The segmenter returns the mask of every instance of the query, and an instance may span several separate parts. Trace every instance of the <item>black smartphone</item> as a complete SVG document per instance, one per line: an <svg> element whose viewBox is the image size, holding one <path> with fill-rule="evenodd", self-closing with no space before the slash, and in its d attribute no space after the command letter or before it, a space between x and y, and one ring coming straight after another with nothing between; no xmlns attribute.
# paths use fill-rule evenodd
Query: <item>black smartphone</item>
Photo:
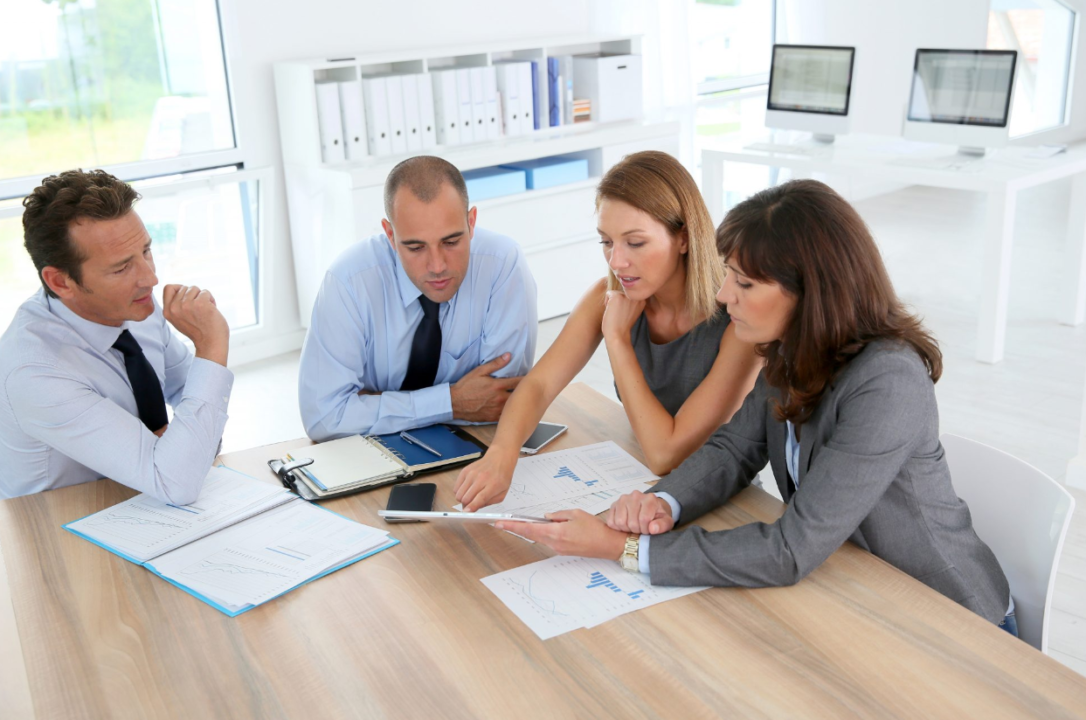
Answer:
<svg viewBox="0 0 1086 720"><path fill-rule="evenodd" d="M431 511L436 493L436 485L432 483L418 483L416 484L405 484L395 485L391 491L386 508L387 510L410 511ZM419 522L414 520L386 519L386 522Z"/></svg>

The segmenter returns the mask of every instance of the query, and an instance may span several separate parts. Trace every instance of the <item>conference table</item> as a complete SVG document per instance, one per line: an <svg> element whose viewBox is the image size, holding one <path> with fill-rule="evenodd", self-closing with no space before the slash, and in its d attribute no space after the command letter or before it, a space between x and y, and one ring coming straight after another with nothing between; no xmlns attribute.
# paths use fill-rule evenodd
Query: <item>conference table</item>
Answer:
<svg viewBox="0 0 1086 720"><path fill-rule="evenodd" d="M122 501L134 493L108 479L0 502L0 539L7 582L0 583L0 717L71 718L681 718L1069 718L1086 716L1086 679L850 543L843 546L804 580L791 587L760 589L712 588L542 642L479 581L483 577L552 556L551 550L482 524L407 524L392 526L400 544L231 619L146 571L61 529L62 524ZM571 426L547 451L612 439L639 459L643 459L621 407L581 384L563 391L545 418ZM696 523L712 530L779 518L784 505L755 486ZM267 482L276 482L264 461L310 444L301 440L222 455L221 462ZM325 503L328 508L375 527L388 496L387 487ZM451 508L456 469L424 477L438 485L436 508ZM489 442L493 427L472 428Z"/></svg>

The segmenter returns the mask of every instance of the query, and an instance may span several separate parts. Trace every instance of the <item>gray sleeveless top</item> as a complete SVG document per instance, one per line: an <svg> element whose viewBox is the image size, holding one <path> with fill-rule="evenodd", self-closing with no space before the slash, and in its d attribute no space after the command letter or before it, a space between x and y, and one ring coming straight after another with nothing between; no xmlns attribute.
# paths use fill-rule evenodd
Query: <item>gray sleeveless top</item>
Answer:
<svg viewBox="0 0 1086 720"><path fill-rule="evenodd" d="M651 341L647 318L643 313L631 328L632 346L649 388L667 411L674 416L685 401L706 377L717 357L722 336L730 321L730 316L722 308L716 317L696 325L687 333L668 343L656 344Z"/></svg>

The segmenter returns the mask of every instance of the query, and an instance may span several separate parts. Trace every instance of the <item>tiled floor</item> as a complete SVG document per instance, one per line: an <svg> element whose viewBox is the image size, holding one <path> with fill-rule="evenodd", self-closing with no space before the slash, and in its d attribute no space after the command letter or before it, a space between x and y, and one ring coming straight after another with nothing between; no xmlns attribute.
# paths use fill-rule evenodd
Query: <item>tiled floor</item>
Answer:
<svg viewBox="0 0 1086 720"><path fill-rule="evenodd" d="M1076 454L1086 372L1086 326L1074 328L1059 325L1055 319L1069 192L1066 184L1024 192L1019 200L1006 358L999 366L982 365L973 359L979 301L981 248L978 230L983 221L984 199L971 193L913 187L856 203L878 240L899 294L920 313L941 342L945 364L943 379L937 385L942 429L1000 447L1062 481L1068 460ZM298 412L296 385L298 352L239 368L223 448L236 450L304 435ZM1086 675L1086 492L1073 491L1079 504L1059 567L1050 632L1050 655ZM577 379L614 398L610 367L602 347ZM545 351L561 329L563 318L540 324L539 353Z"/></svg>

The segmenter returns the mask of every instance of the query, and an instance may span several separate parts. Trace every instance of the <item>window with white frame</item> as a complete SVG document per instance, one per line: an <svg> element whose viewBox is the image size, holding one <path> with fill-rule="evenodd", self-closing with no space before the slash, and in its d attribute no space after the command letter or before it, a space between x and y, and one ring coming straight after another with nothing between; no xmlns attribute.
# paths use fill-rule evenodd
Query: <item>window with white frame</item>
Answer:
<svg viewBox="0 0 1086 720"><path fill-rule="evenodd" d="M1010 135L1014 137L1058 127L1066 123L1071 64L1077 17L1073 10L1058 0L991 0L989 16L987 48L1016 50L1019 54L1017 75L1010 121Z"/></svg>
<svg viewBox="0 0 1086 720"><path fill-rule="evenodd" d="M699 95L714 93L759 85L767 83L774 35L775 0L695 0L691 16L693 67Z"/></svg>
<svg viewBox="0 0 1086 720"><path fill-rule="evenodd" d="M41 286L23 246L18 199L32 190L44 176L73 168L102 168L133 184L143 197L136 207L149 232L161 283L197 284L211 290L233 330L260 323L261 238L265 232L261 202L269 174L245 170L236 139L217 0L5 0L0 40L0 198L14 199L0 210L0 330L8 324L18 305Z"/></svg>

